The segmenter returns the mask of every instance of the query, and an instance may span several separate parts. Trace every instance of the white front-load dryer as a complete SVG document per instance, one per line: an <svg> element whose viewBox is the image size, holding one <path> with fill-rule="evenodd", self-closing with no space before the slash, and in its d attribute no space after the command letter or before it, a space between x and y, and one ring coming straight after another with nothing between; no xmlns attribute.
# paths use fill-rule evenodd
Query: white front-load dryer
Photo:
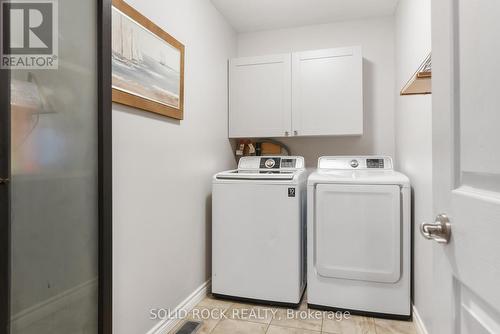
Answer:
<svg viewBox="0 0 500 334"><path fill-rule="evenodd" d="M356 314L406 319L411 318L411 254L410 183L407 177L393 170L392 158L386 157L364 156L361 157L320 157L318 164L318 169L309 176L308 181L307 261L308 295L308 304L314 308L346 310Z"/></svg>
<svg viewBox="0 0 500 334"><path fill-rule="evenodd" d="M237 169L216 174L213 179L212 206L212 292L216 297L290 306L298 306L305 288L306 277L305 260L306 206L306 189L307 175L302 157L282 156L254 157L241 157Z"/></svg>

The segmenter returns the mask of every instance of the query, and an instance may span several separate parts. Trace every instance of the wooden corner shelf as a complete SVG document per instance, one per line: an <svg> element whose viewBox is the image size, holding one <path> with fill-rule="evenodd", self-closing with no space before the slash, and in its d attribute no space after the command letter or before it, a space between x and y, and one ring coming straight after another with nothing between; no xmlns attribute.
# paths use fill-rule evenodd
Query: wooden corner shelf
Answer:
<svg viewBox="0 0 500 334"><path fill-rule="evenodd" d="M401 90L400 95L411 95L432 94L432 67L431 54L429 54L421 65L418 69Z"/></svg>

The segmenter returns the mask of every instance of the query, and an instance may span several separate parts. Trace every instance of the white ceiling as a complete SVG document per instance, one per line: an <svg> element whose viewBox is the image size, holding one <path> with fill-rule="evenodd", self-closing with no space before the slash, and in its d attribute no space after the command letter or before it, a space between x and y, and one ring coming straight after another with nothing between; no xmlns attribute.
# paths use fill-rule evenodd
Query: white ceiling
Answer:
<svg viewBox="0 0 500 334"><path fill-rule="evenodd" d="M226 18L233 27L239 32L244 32L292 27L315 24L327 23L337 21L389 15L393 14L397 4L398 0L211 0L215 6Z"/></svg>

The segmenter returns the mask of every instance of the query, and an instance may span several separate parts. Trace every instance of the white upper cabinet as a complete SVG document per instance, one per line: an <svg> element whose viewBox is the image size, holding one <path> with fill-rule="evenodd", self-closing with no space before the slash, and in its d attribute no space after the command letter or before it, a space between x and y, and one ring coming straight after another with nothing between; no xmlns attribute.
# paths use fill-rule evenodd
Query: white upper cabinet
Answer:
<svg viewBox="0 0 500 334"><path fill-rule="evenodd" d="M363 131L363 103L362 80L362 60L361 47L340 48L292 53L292 116L293 134L301 136L332 135L361 135Z"/></svg>
<svg viewBox="0 0 500 334"><path fill-rule="evenodd" d="M280 137L289 135L291 131L291 54L286 54L232 59L229 65L229 138L244 137Z"/></svg>
<svg viewBox="0 0 500 334"><path fill-rule="evenodd" d="M348 47L286 54L232 59L229 66L229 137L273 137L335 135L361 135L363 131L362 55L360 47Z"/></svg>

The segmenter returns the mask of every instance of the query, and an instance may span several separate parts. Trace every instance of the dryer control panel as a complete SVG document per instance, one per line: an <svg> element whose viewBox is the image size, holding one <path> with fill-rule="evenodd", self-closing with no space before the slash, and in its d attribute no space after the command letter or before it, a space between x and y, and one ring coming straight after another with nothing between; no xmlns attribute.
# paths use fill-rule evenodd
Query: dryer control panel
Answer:
<svg viewBox="0 0 500 334"><path fill-rule="evenodd" d="M384 159L378 158L375 158L371 159L366 159L366 164L367 168L382 168L382 170L385 166L385 162Z"/></svg>
<svg viewBox="0 0 500 334"><path fill-rule="evenodd" d="M392 170L393 168L392 158L385 156L377 157L379 156L327 156L319 158L318 163L318 168L325 169L355 170L358 169L369 169Z"/></svg>

